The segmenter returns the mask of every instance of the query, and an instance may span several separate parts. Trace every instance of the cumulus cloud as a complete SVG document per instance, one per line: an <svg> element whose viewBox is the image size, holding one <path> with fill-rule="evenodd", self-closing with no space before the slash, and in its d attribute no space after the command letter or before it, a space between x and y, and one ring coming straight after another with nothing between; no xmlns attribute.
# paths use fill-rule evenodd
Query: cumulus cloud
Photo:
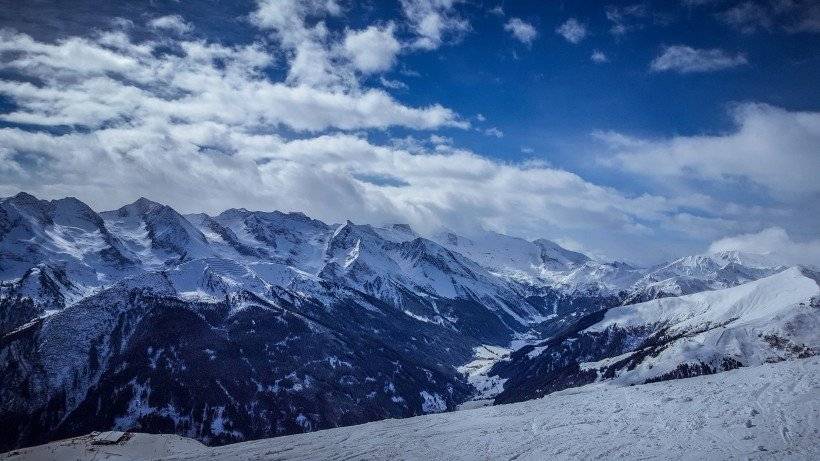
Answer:
<svg viewBox="0 0 820 461"><path fill-rule="evenodd" d="M193 26L185 21L180 15L166 15L152 20L149 22L149 26L155 29L159 29L172 31L181 34L189 32L193 30Z"/></svg>
<svg viewBox="0 0 820 461"><path fill-rule="evenodd" d="M530 44L537 37L538 33L534 26L518 18L512 18L504 25L504 29L512 34L519 41L526 44Z"/></svg>
<svg viewBox="0 0 820 461"><path fill-rule="evenodd" d="M448 37L458 38L470 29L469 21L459 16L455 9L456 4L461 3L462 0L400 0L403 12L416 36L411 46L419 49L430 50L439 48Z"/></svg>
<svg viewBox="0 0 820 461"><path fill-rule="evenodd" d="M349 58L357 70L367 74L387 71L394 65L397 55L401 49L401 45L394 36L394 24L390 23L384 27L371 26L359 31L347 31L343 45L345 53Z"/></svg>
<svg viewBox="0 0 820 461"><path fill-rule="evenodd" d="M782 227L769 227L757 233L752 233L723 238L712 243L709 248L709 252L730 251L738 251L768 255L779 262L787 264L804 264L820 267L820 240L811 240L803 242L795 242Z"/></svg>
<svg viewBox="0 0 820 461"><path fill-rule="evenodd" d="M587 27L574 18L570 18L556 29L556 32L569 42L575 44L580 43L587 35Z"/></svg>
<svg viewBox="0 0 820 461"><path fill-rule="evenodd" d="M503 131L499 129L496 127L491 127L485 130L484 129L484 134L488 136L492 136L494 137L501 138L504 136Z"/></svg>
<svg viewBox="0 0 820 461"><path fill-rule="evenodd" d="M765 188L773 195L784 200L799 196L805 197L820 194L820 183L817 179L820 164L820 112L789 111L768 105L748 103L735 106L731 113L737 128L730 132L712 135L680 136L664 139L640 139L617 133L596 133L616 151L610 161L621 168L662 180L671 177L733 183L744 180Z"/></svg>
<svg viewBox="0 0 820 461"><path fill-rule="evenodd" d="M748 64L747 57L743 54L733 55L719 49L697 49L687 46L677 45L664 48L663 52L653 60L650 67L654 71L672 71L683 73L712 72Z"/></svg>
<svg viewBox="0 0 820 461"><path fill-rule="evenodd" d="M324 21L327 17L338 16L342 13L341 7L333 0L258 0L258 8L250 15L251 23L264 30L269 30L278 41L280 46L288 55L289 67L287 79L288 83L341 88L355 85L356 80L351 71L346 66L336 65L333 51L331 46L329 32Z"/></svg>

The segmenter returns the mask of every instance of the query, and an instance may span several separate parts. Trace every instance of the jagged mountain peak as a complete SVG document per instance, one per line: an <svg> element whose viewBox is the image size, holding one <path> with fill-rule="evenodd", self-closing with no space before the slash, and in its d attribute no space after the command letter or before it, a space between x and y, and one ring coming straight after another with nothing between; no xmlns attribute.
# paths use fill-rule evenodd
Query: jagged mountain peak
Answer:
<svg viewBox="0 0 820 461"><path fill-rule="evenodd" d="M396 242L408 241L420 236L409 224L397 223L392 223L379 226L374 228L376 232L380 234L384 238Z"/></svg>
<svg viewBox="0 0 820 461"><path fill-rule="evenodd" d="M161 211L168 212L172 211L176 213L171 207L151 200L144 197L141 197L131 203L123 206L115 210L104 212L104 214L115 214L122 217L145 215Z"/></svg>
<svg viewBox="0 0 820 461"><path fill-rule="evenodd" d="M541 256L545 263L549 261L554 261L564 266L579 265L591 260L591 258L579 252L569 250L554 242L553 241L541 238L533 241L533 243L539 246L542 250Z"/></svg>
<svg viewBox="0 0 820 461"><path fill-rule="evenodd" d="M415 233L410 225L405 223L395 223L388 226L391 229L409 234L415 234Z"/></svg>
<svg viewBox="0 0 820 461"><path fill-rule="evenodd" d="M24 192L20 192L14 196L0 199L0 203L13 206L19 212L43 224L52 224L79 225L91 223L98 226L102 221L97 214L86 204L75 197L69 197L52 200L39 199L33 195Z"/></svg>
<svg viewBox="0 0 820 461"><path fill-rule="evenodd" d="M277 210L269 211L254 211L243 208L229 208L213 218L220 220L229 220L244 219L252 216L260 219L264 219L270 221L293 222L299 222L320 223L325 226L324 223L308 216L305 213L297 211L285 212Z"/></svg>
<svg viewBox="0 0 820 461"><path fill-rule="evenodd" d="M123 241L130 252L144 264L150 266L164 265L170 262L208 256L213 253L204 234L182 215L169 206L142 197L137 200L116 210L100 213L113 234Z"/></svg>
<svg viewBox="0 0 820 461"><path fill-rule="evenodd" d="M2 199L3 202L9 203L21 208L45 208L50 202L46 200L42 200L31 194L24 192L19 192L18 194L8 197Z"/></svg>
<svg viewBox="0 0 820 461"><path fill-rule="evenodd" d="M22 276L28 268L41 263L60 263L68 266L74 277L81 277L84 282L99 283L97 274L113 273L123 269L132 261L123 255L121 245L110 233L101 216L83 202L73 197L51 200L41 200L30 194L20 193L15 196L0 200L0 252L3 256L0 260L0 275L3 279Z"/></svg>

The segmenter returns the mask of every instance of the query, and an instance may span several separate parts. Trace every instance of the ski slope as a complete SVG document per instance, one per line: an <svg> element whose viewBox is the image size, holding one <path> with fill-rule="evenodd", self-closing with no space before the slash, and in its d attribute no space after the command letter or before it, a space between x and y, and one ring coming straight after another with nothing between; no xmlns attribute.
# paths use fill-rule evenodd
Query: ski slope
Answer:
<svg viewBox="0 0 820 461"><path fill-rule="evenodd" d="M739 369L719 374L636 386L620 387L601 384L570 389L533 401L374 423L210 448L175 435L135 434L121 445L91 446L89 435L3 454L0 459L29 460L115 459L120 460L166 459L190 460L199 459L422 459L538 459L618 458L637 459L820 459L820 356L811 358Z"/></svg>

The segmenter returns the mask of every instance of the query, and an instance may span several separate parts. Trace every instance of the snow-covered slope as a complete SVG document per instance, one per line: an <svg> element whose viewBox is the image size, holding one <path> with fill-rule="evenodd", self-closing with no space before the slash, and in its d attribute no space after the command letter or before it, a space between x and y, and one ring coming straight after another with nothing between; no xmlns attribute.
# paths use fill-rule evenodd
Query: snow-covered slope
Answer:
<svg viewBox="0 0 820 461"><path fill-rule="evenodd" d="M790 459L807 460L820 458L817 430L820 422L820 360L814 358L740 369L720 374L629 387L587 386L522 403L374 423L210 448L189 439L171 435L133 434L119 445L92 446L90 435L2 454L0 459L35 461L66 459L89 459L105 453L113 459L144 460L187 459L241 460L264 459L299 460L328 459L408 459L441 460L512 459Z"/></svg>
<svg viewBox="0 0 820 461"><path fill-rule="evenodd" d="M763 255L744 253L733 250L709 254L687 256L658 266L651 269L631 286L624 302L628 304L669 296L678 296L710 290L732 287L768 276L787 268L774 260Z"/></svg>
<svg viewBox="0 0 820 461"><path fill-rule="evenodd" d="M13 197L0 198L0 281L22 277L29 269L41 263L63 266L78 281L94 284L98 273L103 274L123 271L131 262L124 253L124 249L110 233L100 216L83 203L74 198L46 201L22 192Z"/></svg>
<svg viewBox="0 0 820 461"><path fill-rule="evenodd" d="M170 207L149 200L145 198L141 198L131 204L126 205L116 210L104 212L99 215L105 219L106 224L117 237L126 244L129 251L138 257L144 266L160 268L181 261L210 256L213 252L203 234L186 219Z"/></svg>
<svg viewBox="0 0 820 461"><path fill-rule="evenodd" d="M442 232L434 235L433 239L445 246L460 253L493 271L505 274L525 276L538 276L544 271L567 270L578 266L589 260L588 256L562 248L553 242L543 239L536 240L531 242L524 239L491 232L481 232L471 238L458 235L452 232Z"/></svg>
<svg viewBox="0 0 820 461"><path fill-rule="evenodd" d="M541 317L539 312L514 293L504 280L494 276L478 264L458 253L451 251L432 241L421 237L399 242L384 239L372 226L355 225L349 221L337 229L330 240L325 255L326 264L320 275L330 281L342 276L363 291L398 305L403 305L402 289L423 296L477 300L522 326L537 322Z"/></svg>
<svg viewBox="0 0 820 461"><path fill-rule="evenodd" d="M536 397L561 389L598 380L612 380L629 384L714 373L735 368L816 355L820 349L820 276L811 270L794 267L771 276L730 288L656 300L616 308L590 316L578 323L577 328L533 346L527 346L513 353L509 362L499 363L491 373L507 379L498 401L516 401Z"/></svg>
<svg viewBox="0 0 820 461"><path fill-rule="evenodd" d="M531 288L547 286L566 293L585 292L599 293L603 295L617 295L630 287L644 275L645 270L623 262L601 261L564 248L554 242L544 239L531 241L492 232L480 232L469 238L448 231L434 234L431 238L450 249L462 254L501 277Z"/></svg>

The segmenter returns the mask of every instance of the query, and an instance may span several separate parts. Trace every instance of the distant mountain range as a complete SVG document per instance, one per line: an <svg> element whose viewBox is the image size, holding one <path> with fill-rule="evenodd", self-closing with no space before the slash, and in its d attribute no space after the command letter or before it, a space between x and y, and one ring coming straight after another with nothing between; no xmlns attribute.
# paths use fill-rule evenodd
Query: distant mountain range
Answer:
<svg viewBox="0 0 820 461"><path fill-rule="evenodd" d="M181 215L172 208L143 198L116 210L98 213L75 198L47 201L22 193L0 201L0 426L13 428L0 434L0 450L111 428L174 433L217 444L448 410L477 398L507 402L535 397L567 387L609 378L631 383L710 373L751 364L813 355L817 353L818 275L809 268L787 268L760 256L730 252L686 257L650 268L592 258L543 239L532 241L485 231L469 237L446 231L422 236L406 225L327 224L301 214L230 209L218 215ZM481 367L463 368L477 358L487 361ZM482 358L478 351L502 351ZM477 383L496 383L480 390Z"/></svg>

